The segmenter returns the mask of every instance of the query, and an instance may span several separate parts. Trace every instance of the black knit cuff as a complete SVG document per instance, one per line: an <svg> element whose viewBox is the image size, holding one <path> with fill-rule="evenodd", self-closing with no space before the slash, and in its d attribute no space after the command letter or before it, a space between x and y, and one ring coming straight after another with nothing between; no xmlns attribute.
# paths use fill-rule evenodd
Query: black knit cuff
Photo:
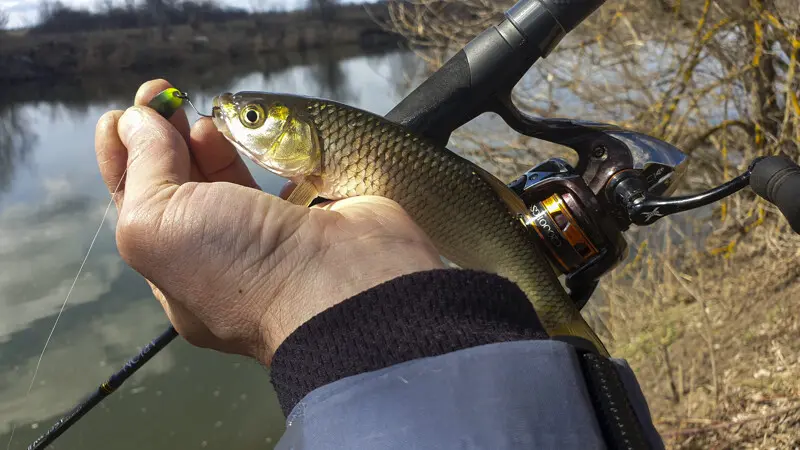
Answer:
<svg viewBox="0 0 800 450"><path fill-rule="evenodd" d="M504 278L484 272L454 269L441 269L402 276L363 292L315 316L292 333L276 351L271 365L271 378L283 411L287 415L306 394L319 387L349 376L380 369L414 359L439 355L470 347L499 342L548 338L527 298L517 286Z"/></svg>

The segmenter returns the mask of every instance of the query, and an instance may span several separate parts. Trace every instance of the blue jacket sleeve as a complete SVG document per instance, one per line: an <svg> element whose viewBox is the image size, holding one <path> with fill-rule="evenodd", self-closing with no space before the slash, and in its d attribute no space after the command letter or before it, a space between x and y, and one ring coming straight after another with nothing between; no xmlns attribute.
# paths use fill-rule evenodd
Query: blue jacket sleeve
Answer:
<svg viewBox="0 0 800 450"><path fill-rule="evenodd" d="M548 339L527 300L515 286L500 277L478 272L447 270L409 275L379 286L318 315L286 340L273 359L272 378L287 417L287 429L277 449L503 449L542 448L546 449L663 448L634 375L624 360L603 360L606 371L587 373L586 353L566 342ZM604 403L610 414L598 414L598 397L610 390L609 370L613 372L625 395ZM636 421L629 423L614 415L627 405ZM609 420L620 422L616 428L608 425ZM599 356L591 355L597 365Z"/></svg>

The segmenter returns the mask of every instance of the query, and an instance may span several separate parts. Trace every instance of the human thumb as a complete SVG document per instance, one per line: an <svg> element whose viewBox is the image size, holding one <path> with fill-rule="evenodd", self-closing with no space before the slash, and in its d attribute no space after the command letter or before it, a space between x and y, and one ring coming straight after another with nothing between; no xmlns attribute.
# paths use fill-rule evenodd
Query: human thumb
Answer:
<svg viewBox="0 0 800 450"><path fill-rule="evenodd" d="M120 139L128 151L128 166L125 184L125 205L134 207L160 192L164 188L182 184L189 181L191 163L187 144L181 135L172 124L148 107L134 106L125 111L118 123L118 131Z"/></svg>

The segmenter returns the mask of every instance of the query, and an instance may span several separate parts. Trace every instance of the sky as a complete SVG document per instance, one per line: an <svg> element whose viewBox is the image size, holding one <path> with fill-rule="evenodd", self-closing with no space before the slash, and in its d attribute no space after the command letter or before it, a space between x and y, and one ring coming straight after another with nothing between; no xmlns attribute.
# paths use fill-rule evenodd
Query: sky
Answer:
<svg viewBox="0 0 800 450"><path fill-rule="evenodd" d="M43 0L0 0L0 9L6 11L9 15L9 28L17 28L27 26L36 22L37 18L37 11ZM308 0L216 0L218 4L232 6L242 8L249 10L258 9L279 8L294 9L305 5ZM96 5L100 4L102 0L61 0L62 3L68 6L89 9L93 9ZM122 3L122 0L113 0L118 3Z"/></svg>

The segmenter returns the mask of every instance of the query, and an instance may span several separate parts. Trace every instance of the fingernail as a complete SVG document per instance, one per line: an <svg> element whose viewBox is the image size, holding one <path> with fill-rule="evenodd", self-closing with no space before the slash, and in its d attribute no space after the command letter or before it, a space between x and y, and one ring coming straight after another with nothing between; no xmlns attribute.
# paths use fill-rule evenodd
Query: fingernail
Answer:
<svg viewBox="0 0 800 450"><path fill-rule="evenodd" d="M120 119L119 126L120 138L127 143L144 125L146 118L140 107L135 106L126 110Z"/></svg>

